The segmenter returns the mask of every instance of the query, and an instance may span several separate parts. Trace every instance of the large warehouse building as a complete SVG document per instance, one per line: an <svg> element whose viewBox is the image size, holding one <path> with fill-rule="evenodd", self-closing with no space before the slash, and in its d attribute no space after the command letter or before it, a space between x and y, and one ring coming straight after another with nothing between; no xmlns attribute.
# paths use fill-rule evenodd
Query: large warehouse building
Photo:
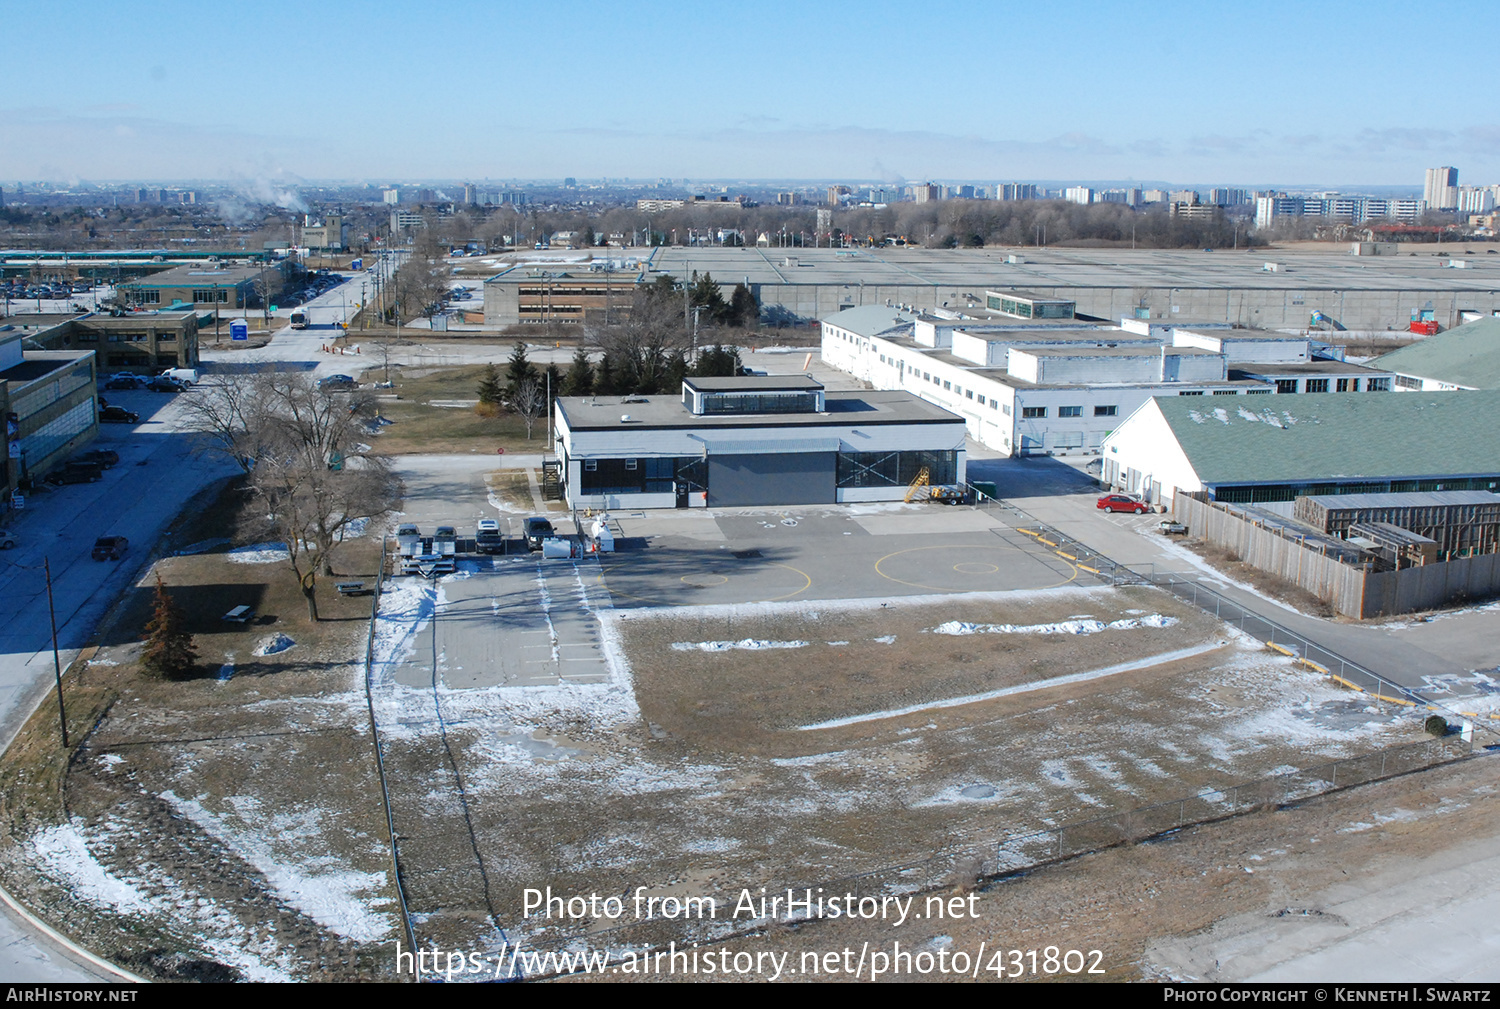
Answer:
<svg viewBox="0 0 1500 1009"><path fill-rule="evenodd" d="M1349 330L1404 331L1414 317L1430 318L1446 328L1460 324L1464 312L1492 313L1500 306L1500 257L1438 257L1425 247L1413 255L1351 256L1343 244L1338 252L1039 249L956 249L952 250L665 247L653 250L643 265L642 283L664 274L683 279L707 272L724 287L744 282L761 303L764 321L820 320L848 308L889 304L919 311L942 309L961 311L984 306L986 290L1024 290L1039 297L1075 302L1078 315L1104 320L1132 318L1221 322L1262 329L1307 328L1314 315ZM528 269L507 271L485 282L486 324L496 327L537 320L547 287Z"/></svg>
<svg viewBox="0 0 1500 1009"><path fill-rule="evenodd" d="M806 504L901 500L924 469L930 485L959 484L966 478L965 431L963 419L904 392L828 392L811 377L798 375L686 379L681 397L651 396L560 398L555 411L566 499L574 508L683 508Z"/></svg>
<svg viewBox="0 0 1500 1009"><path fill-rule="evenodd" d="M1140 407L1104 440L1102 477L1107 485L1169 507L1176 493L1205 491L1212 499L1232 503L1288 502L1304 496L1500 489L1500 391L1364 396L1331 394L1224 401L1157 397Z"/></svg>
<svg viewBox="0 0 1500 1009"><path fill-rule="evenodd" d="M1486 389L1500 389L1500 318L1488 317L1470 322L1450 331L1429 337L1375 359L1371 365L1390 370L1395 376L1395 389L1402 391L1442 391Z"/></svg>
<svg viewBox="0 0 1500 1009"><path fill-rule="evenodd" d="M986 292L986 298L1026 314L1008 317L987 309L980 318L938 318L877 306L848 309L822 321L822 360L878 388L907 391L965 418L970 436L992 449L1012 455L1098 454L1106 434L1153 396L1213 397L1306 392L1378 392L1390 389L1391 373L1319 356L1327 349L1306 337L1226 326L1186 328L1129 318L1117 326L1080 321L1064 315L1060 304L1003 292Z"/></svg>

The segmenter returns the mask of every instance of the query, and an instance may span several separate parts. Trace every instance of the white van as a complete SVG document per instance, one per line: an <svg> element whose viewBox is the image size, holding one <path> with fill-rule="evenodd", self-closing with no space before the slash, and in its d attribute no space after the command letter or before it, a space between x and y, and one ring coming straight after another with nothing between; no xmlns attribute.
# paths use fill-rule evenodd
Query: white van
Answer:
<svg viewBox="0 0 1500 1009"><path fill-rule="evenodd" d="M196 369L186 368L172 368L164 370L161 374L162 376L172 378L189 385L197 384L199 380L199 373Z"/></svg>

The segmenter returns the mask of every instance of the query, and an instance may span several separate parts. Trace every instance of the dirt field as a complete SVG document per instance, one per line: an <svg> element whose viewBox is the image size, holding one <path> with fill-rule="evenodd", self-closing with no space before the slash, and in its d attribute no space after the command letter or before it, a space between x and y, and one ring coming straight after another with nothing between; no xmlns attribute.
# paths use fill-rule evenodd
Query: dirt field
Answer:
<svg viewBox="0 0 1500 1009"><path fill-rule="evenodd" d="M489 419L478 415L471 406L433 406L435 402L477 401L477 388L484 366L472 366L456 368L392 368L393 393L400 399L380 398L380 415L394 422L383 429L375 446L382 454L430 453L434 454L477 452L492 454L500 447L509 452L542 452L546 447L547 422L545 416L536 423L528 440L524 423L512 413ZM383 381L385 371L371 358L366 364L363 381Z"/></svg>
<svg viewBox="0 0 1500 1009"><path fill-rule="evenodd" d="M520 917L520 890L550 885L558 893L732 894L743 886L803 884L988 843L1003 836L1085 819L1415 737L1420 724L1357 699L1155 590L1065 589L902 602L817 603L605 613L606 631L628 662L630 679L596 687L427 690L383 684L377 711L401 791L394 799L405 858L421 870L425 905L418 936L448 948L497 947L500 936L543 938L551 930Z"/></svg>

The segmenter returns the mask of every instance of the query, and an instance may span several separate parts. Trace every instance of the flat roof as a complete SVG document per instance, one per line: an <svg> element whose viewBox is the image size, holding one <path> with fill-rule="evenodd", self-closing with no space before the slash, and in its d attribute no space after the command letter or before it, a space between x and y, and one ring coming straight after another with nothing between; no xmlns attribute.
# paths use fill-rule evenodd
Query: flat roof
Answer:
<svg viewBox="0 0 1500 1009"><path fill-rule="evenodd" d="M722 284L782 285L789 284L849 285L849 298L858 301L863 286L939 288L939 301L967 292L979 296L986 290L1033 291L1065 287L1135 289L1176 288L1369 291L1470 291L1487 293L1500 287L1500 256L1470 258L1471 269L1457 270L1440 265L1444 261L1433 255L1358 257L1335 251L1278 250L1273 255L1285 268L1274 273L1261 269L1269 254L1263 249L1248 253L1226 251L987 247L983 249L924 250L895 248L864 250L697 247L659 247L650 255L649 271L680 276L707 272ZM1023 251L1028 262L1012 264L1005 257Z"/></svg>
<svg viewBox="0 0 1500 1009"><path fill-rule="evenodd" d="M683 380L684 385L701 392L743 392L791 390L804 391L820 390L824 388L822 383L805 374L800 375L743 376L731 377L688 377Z"/></svg>
<svg viewBox="0 0 1500 1009"><path fill-rule="evenodd" d="M1308 500L1330 510L1420 507L1442 507L1475 504L1493 505L1500 504L1500 496L1487 491L1465 490L1461 491L1381 493L1371 494L1329 495L1308 496Z"/></svg>
<svg viewBox="0 0 1500 1009"><path fill-rule="evenodd" d="M1270 363L1240 362L1231 364L1230 372L1245 375L1307 375L1311 376L1332 375L1355 375L1390 376L1392 372L1359 364L1330 360L1316 360L1305 362Z"/></svg>
<svg viewBox="0 0 1500 1009"><path fill-rule="evenodd" d="M823 413L696 415L689 412L679 396L621 397L568 397L556 399L557 407L570 431L591 431L653 429L717 429L804 428L826 426L964 423L961 417L904 391L826 392Z"/></svg>
<svg viewBox="0 0 1500 1009"><path fill-rule="evenodd" d="M155 287L185 287L223 285L235 285L255 279L265 272L277 272L276 268L265 266L232 266L216 268L206 268L206 264L179 266L141 278L124 281L121 286L150 288Z"/></svg>
<svg viewBox="0 0 1500 1009"><path fill-rule="evenodd" d="M1029 347L1019 346L1014 348L1017 352L1047 357L1155 357L1160 355L1190 357L1194 356L1221 357L1219 352L1199 348L1164 346L1158 341L1154 341L1150 346L1098 347Z"/></svg>

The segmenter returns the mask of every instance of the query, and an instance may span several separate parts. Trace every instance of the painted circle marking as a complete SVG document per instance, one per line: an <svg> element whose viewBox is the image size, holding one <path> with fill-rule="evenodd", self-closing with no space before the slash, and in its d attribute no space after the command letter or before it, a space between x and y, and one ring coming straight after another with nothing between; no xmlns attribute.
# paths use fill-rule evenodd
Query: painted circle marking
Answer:
<svg viewBox="0 0 1500 1009"><path fill-rule="evenodd" d="M962 550L971 553L982 550L995 550L1018 551L1017 547L994 545L952 544L910 548L885 555L875 562L875 572L887 580L917 588L941 592L967 592L971 589L948 586L938 586L915 582L896 577L886 572L882 567L886 562L903 555L934 550ZM1072 571L1070 576L1053 584L1028 587L1038 589L1053 588L1068 584L1076 580L1078 576L1078 570L1076 566L1058 557Z"/></svg>
<svg viewBox="0 0 1500 1009"><path fill-rule="evenodd" d="M981 562L963 562L953 566L953 570L960 573L971 574L986 574L995 573L1000 570L998 565Z"/></svg>
<svg viewBox="0 0 1500 1009"><path fill-rule="evenodd" d="M712 574L707 575L687 575L681 576L680 581L692 587L705 588L725 584L729 580L727 576Z"/></svg>

